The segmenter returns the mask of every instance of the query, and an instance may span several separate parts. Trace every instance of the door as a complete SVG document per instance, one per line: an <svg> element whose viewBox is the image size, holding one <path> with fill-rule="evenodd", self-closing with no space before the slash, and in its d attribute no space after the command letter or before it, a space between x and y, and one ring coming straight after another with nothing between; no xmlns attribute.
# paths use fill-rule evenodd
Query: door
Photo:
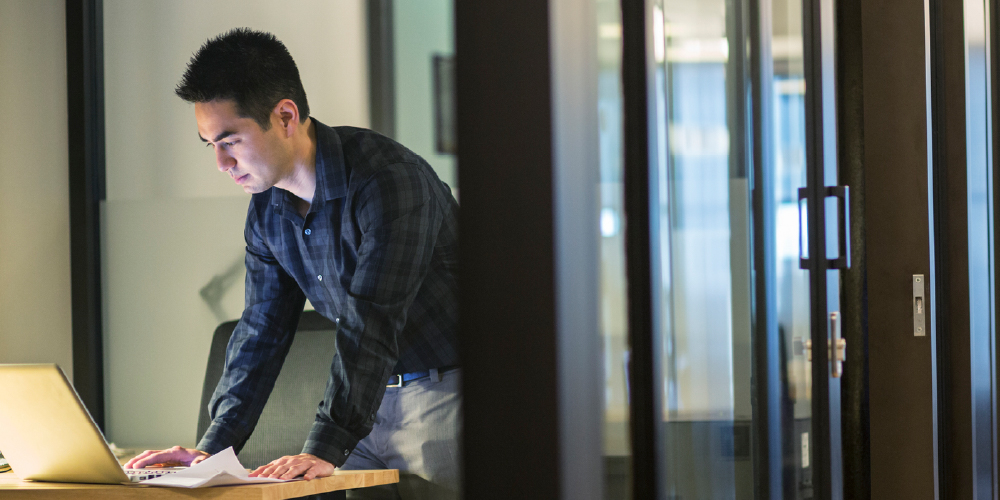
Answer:
<svg viewBox="0 0 1000 500"><path fill-rule="evenodd" d="M850 261L847 236L849 189L838 185L834 56L833 0L655 0L623 4L626 191L626 227L646 226L650 240L628 235L630 293L644 271L636 261L636 247L649 244L649 312L634 304L640 297L630 294L630 342L633 365L631 377L635 498L842 499L840 428L840 381L844 344L840 336L839 279ZM643 418L652 412L654 446L645 445ZM646 340L654 349L648 360L642 357ZM643 333L642 314L648 314L649 332Z"/></svg>
<svg viewBox="0 0 1000 500"><path fill-rule="evenodd" d="M754 352L756 384L754 390L757 452L755 472L757 498L836 499L843 498L840 389L846 343L841 335L843 319L840 310L840 275L851 263L848 236L849 187L838 185L834 2L830 0L766 0L750 7L751 78L754 100L750 108L757 110L750 123L754 145L754 173L755 267L758 272Z"/></svg>
<svg viewBox="0 0 1000 500"><path fill-rule="evenodd" d="M816 499L842 499L841 383L847 343L841 335L842 319L840 310L840 273L849 269L849 186L838 186L834 8L834 0L805 0L803 4L803 36L805 80L806 186L799 191L800 219L805 221L807 241L800 265L809 271L810 318L812 395L812 433L811 440L812 484ZM802 437L803 447L808 439Z"/></svg>

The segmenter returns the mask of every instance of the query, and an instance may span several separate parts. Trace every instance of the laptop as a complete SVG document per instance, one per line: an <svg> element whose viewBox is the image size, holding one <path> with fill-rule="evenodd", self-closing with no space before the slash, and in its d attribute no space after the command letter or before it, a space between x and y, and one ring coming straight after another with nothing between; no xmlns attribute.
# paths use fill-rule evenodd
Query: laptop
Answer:
<svg viewBox="0 0 1000 500"><path fill-rule="evenodd" d="M54 364L0 364L0 450L16 475L23 480L82 483L114 484L136 482L183 470L179 468L124 469L118 462L86 408L60 368Z"/></svg>

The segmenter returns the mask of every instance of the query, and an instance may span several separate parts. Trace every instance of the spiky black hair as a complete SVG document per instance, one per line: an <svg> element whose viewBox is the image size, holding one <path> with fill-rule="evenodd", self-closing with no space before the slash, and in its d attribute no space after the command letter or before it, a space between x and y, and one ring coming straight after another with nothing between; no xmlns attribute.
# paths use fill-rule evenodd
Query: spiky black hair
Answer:
<svg viewBox="0 0 1000 500"><path fill-rule="evenodd" d="M195 53L174 93L188 102L194 103L218 100L231 100L235 102L237 113L241 116L253 119L266 131L270 128L270 113L281 99L291 99L298 108L302 123L309 115L308 103L295 62L285 46L272 34L245 28L236 28L209 40Z"/></svg>

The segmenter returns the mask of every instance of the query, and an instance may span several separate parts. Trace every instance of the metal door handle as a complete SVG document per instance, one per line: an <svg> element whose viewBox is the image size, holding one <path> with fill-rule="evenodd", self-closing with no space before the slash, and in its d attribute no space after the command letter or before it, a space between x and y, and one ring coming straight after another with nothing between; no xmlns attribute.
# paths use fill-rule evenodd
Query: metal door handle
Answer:
<svg viewBox="0 0 1000 500"><path fill-rule="evenodd" d="M849 218L849 186L826 186L824 199L831 196L837 198L838 252L838 257L834 259L825 259L825 269L850 269ZM799 243L800 269L808 269L810 257L804 253L802 222L802 200L807 199L807 213L808 211L808 188L798 188L799 230Z"/></svg>
<svg viewBox="0 0 1000 500"><path fill-rule="evenodd" d="M843 373L843 364L846 360L846 340L841 337L839 312L831 312L829 319L829 329L827 351L828 358L831 364L831 373L834 378L840 378ZM805 340L805 350L808 362L812 362L812 344L811 340Z"/></svg>
<svg viewBox="0 0 1000 500"><path fill-rule="evenodd" d="M830 312L830 331L832 351L830 356L832 376L839 379L843 373L843 362L846 361L846 340L842 338L840 329L839 312Z"/></svg>
<svg viewBox="0 0 1000 500"><path fill-rule="evenodd" d="M809 257L807 253L809 244L803 245L803 238L807 239L808 235L803 231L802 224L802 204L803 200L806 200L806 212L808 217L808 189L803 187L798 189L798 199L797 203L798 213L798 227L799 231L798 238L800 265L800 269L809 269Z"/></svg>
<svg viewBox="0 0 1000 500"><path fill-rule="evenodd" d="M838 240L838 257L835 259L827 259L827 269L849 269L850 265L849 224L848 210L849 210L849 186L828 186L826 189L826 197L832 196L837 198Z"/></svg>

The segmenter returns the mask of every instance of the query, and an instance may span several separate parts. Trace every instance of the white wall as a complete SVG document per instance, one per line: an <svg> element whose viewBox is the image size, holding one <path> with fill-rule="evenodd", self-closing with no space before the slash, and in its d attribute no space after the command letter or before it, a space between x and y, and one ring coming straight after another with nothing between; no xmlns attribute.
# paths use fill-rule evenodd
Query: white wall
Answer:
<svg viewBox="0 0 1000 500"><path fill-rule="evenodd" d="M72 377L68 163L65 17L63 0L2 0L0 4L0 117L0 199L0 363L56 362Z"/></svg>
<svg viewBox="0 0 1000 500"><path fill-rule="evenodd" d="M202 384L212 332L221 320L239 318L243 304L243 228L249 196L216 169L212 152L197 139L193 108L172 93L190 57L208 39L237 26L272 31L288 48L298 65L313 116L329 125L369 126L365 3L361 0L268 1L264 0L190 0L162 2L143 0L104 0L107 149L107 200L103 207L104 238L106 422L109 438L121 446L194 445ZM214 312L198 292L214 277L235 269L221 302Z"/></svg>
<svg viewBox="0 0 1000 500"><path fill-rule="evenodd" d="M193 107L172 94L191 56L209 38L236 27L248 27L272 32L287 46L299 69L313 116L328 125L368 126L368 96L366 22L363 0L174 0L167 2L144 0L105 0L104 5L105 64L108 200L173 197L180 198L225 196L240 197L245 195L226 177L214 169L213 156L197 138Z"/></svg>

